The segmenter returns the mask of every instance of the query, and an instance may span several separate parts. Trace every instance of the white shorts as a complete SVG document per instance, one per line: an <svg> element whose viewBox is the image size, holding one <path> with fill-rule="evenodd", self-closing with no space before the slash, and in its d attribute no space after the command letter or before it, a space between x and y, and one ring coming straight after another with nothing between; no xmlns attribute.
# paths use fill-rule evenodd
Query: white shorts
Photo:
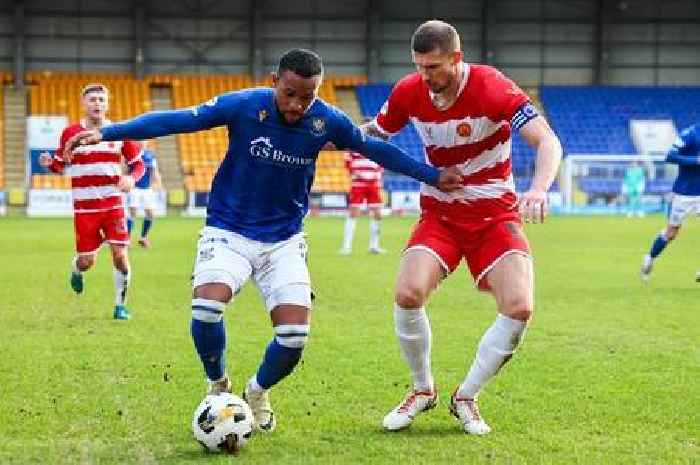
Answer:
<svg viewBox="0 0 700 465"><path fill-rule="evenodd" d="M700 196L690 196L675 194L672 200L668 223L672 226L681 226L683 222L688 216L700 214Z"/></svg>
<svg viewBox="0 0 700 465"><path fill-rule="evenodd" d="M265 243L249 239L241 235L221 229L207 226L201 230L197 248L197 254L193 274L193 288L210 283L224 283L230 287L235 296L250 277L258 288L269 312L280 304L291 304L311 308L311 294L310 277L306 261L307 247L303 233L299 233L284 241L273 243Z"/></svg>
<svg viewBox="0 0 700 465"><path fill-rule="evenodd" d="M155 195L152 189L150 188L143 189L139 188L133 188L128 194L128 204L129 208L155 209Z"/></svg>

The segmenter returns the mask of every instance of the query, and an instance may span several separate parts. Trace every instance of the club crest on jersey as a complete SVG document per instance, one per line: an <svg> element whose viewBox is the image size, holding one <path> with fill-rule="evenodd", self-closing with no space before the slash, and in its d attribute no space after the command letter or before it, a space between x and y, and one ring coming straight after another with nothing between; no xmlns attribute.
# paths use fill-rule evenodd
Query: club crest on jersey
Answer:
<svg viewBox="0 0 700 465"><path fill-rule="evenodd" d="M266 118L268 114L266 110L263 109L258 112L258 118L260 122L264 121Z"/></svg>
<svg viewBox="0 0 700 465"><path fill-rule="evenodd" d="M325 134L326 130L326 121L322 118L316 117L312 119L311 130L312 134L316 136L321 136Z"/></svg>
<svg viewBox="0 0 700 465"><path fill-rule="evenodd" d="M471 127L468 123L464 122L462 122L456 127L456 131L459 136L465 138L470 136L472 132L472 128Z"/></svg>

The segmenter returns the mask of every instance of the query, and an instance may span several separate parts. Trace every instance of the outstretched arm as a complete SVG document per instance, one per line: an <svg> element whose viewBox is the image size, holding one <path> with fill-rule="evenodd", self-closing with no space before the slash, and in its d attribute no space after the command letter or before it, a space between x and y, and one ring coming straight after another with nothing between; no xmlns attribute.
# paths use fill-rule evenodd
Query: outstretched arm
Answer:
<svg viewBox="0 0 700 465"><path fill-rule="evenodd" d="M434 167L417 161L411 158L406 152L390 143L367 136L361 144L353 149L387 169L406 175L422 182L435 186L444 191L449 192L463 187L461 175L453 168L439 170Z"/></svg>
<svg viewBox="0 0 700 465"><path fill-rule="evenodd" d="M148 139L172 134L192 132L226 124L229 117L235 110L237 103L240 99L235 93L217 97L197 106L185 109L148 112L127 121L80 132L68 141L64 153L69 156L78 145L87 145L96 144L102 141L112 141L129 139L134 140Z"/></svg>

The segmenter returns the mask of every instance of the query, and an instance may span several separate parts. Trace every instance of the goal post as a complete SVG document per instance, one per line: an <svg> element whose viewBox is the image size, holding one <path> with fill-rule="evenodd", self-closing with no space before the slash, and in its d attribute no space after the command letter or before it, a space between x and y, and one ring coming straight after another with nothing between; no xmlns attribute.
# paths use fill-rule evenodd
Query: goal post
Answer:
<svg viewBox="0 0 700 465"><path fill-rule="evenodd" d="M639 207L643 213L665 212L672 185L677 175L677 166L666 163L664 155L626 155L604 154L572 154L564 159L560 180L560 186L562 197L562 213L577 214L629 214L628 196L624 186L625 175L633 176L629 170L641 168L643 175L643 187L639 196Z"/></svg>

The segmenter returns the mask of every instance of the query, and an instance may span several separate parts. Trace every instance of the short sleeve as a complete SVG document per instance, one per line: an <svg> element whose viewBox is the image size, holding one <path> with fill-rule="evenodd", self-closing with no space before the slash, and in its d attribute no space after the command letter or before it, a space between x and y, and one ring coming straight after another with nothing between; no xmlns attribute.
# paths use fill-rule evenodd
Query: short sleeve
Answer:
<svg viewBox="0 0 700 465"><path fill-rule="evenodd" d="M530 100L526 93L514 82L497 70L493 69L493 71L486 76L485 85L488 90L487 96L489 104L492 108L490 109L499 119L510 121L518 109Z"/></svg>
<svg viewBox="0 0 700 465"><path fill-rule="evenodd" d="M131 140L124 140L122 147L122 154L126 160L128 164L130 164L137 160L140 156L142 150L142 146L139 142Z"/></svg>
<svg viewBox="0 0 700 465"><path fill-rule="evenodd" d="M397 133L408 123L410 114L408 110L408 104L411 97L411 90L409 82L402 80L393 88L388 98L384 103L375 119L376 123L380 130L390 135Z"/></svg>

